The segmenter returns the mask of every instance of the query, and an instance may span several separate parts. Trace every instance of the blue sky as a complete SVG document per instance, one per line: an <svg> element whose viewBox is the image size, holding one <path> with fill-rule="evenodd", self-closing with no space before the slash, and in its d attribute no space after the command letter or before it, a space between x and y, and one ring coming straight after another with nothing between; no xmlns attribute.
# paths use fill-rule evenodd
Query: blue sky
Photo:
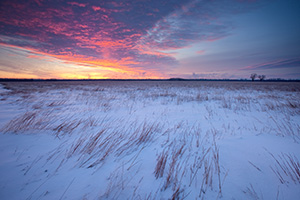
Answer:
<svg viewBox="0 0 300 200"><path fill-rule="evenodd" d="M251 73L263 74L270 78L300 79L300 2L296 0L225 0L151 1L147 0L85 1L59 1L34 0L30 1L1 1L0 24L1 28L0 39L0 78L168 78L172 77L191 78L249 78Z"/></svg>

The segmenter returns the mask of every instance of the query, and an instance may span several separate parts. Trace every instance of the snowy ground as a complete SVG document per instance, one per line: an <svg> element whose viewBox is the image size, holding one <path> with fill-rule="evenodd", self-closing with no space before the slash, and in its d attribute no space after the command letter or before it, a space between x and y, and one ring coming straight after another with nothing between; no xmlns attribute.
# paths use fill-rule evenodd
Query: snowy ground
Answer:
<svg viewBox="0 0 300 200"><path fill-rule="evenodd" d="M153 82L108 82L44 82L22 83L1 83L0 91L0 199L187 199L300 199L300 83L204 82Z"/></svg>

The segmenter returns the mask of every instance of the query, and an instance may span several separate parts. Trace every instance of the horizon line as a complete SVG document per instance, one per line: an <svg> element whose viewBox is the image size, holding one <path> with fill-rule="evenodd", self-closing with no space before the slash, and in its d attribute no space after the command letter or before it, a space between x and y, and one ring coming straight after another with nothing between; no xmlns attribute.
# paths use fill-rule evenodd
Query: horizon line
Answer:
<svg viewBox="0 0 300 200"><path fill-rule="evenodd" d="M116 79L111 78L103 79L65 79L49 78L45 79L39 78L0 78L0 82L14 82L21 81L25 82L36 81L235 81L254 82L300 82L300 79L289 79L277 78L273 78L262 80L256 80L252 81L251 79L239 78L241 79L226 79L228 78L220 79L211 79L207 78L195 79L175 78L153 79L153 78L133 79L120 79L116 78Z"/></svg>

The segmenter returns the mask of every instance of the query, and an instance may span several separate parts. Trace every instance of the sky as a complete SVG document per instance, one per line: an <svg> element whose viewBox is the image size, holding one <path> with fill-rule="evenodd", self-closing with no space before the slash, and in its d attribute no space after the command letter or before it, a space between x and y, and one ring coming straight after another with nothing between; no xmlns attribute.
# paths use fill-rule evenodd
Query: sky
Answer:
<svg viewBox="0 0 300 200"><path fill-rule="evenodd" d="M0 78L71 79L149 79L181 78L236 79L249 79L252 73L262 74L269 78L300 79L300 0L294 0L121 0L71 0L67 1L59 0L0 0Z"/></svg>

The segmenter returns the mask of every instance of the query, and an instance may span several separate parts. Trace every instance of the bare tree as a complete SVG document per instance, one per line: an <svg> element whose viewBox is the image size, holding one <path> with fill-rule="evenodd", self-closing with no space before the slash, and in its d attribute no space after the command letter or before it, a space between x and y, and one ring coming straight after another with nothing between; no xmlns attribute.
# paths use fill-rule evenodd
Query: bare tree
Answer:
<svg viewBox="0 0 300 200"><path fill-rule="evenodd" d="M264 75L258 75L259 80L262 81L267 77Z"/></svg>
<svg viewBox="0 0 300 200"><path fill-rule="evenodd" d="M254 73L250 75L250 77L252 80L253 82L257 76L257 75L258 74Z"/></svg>

